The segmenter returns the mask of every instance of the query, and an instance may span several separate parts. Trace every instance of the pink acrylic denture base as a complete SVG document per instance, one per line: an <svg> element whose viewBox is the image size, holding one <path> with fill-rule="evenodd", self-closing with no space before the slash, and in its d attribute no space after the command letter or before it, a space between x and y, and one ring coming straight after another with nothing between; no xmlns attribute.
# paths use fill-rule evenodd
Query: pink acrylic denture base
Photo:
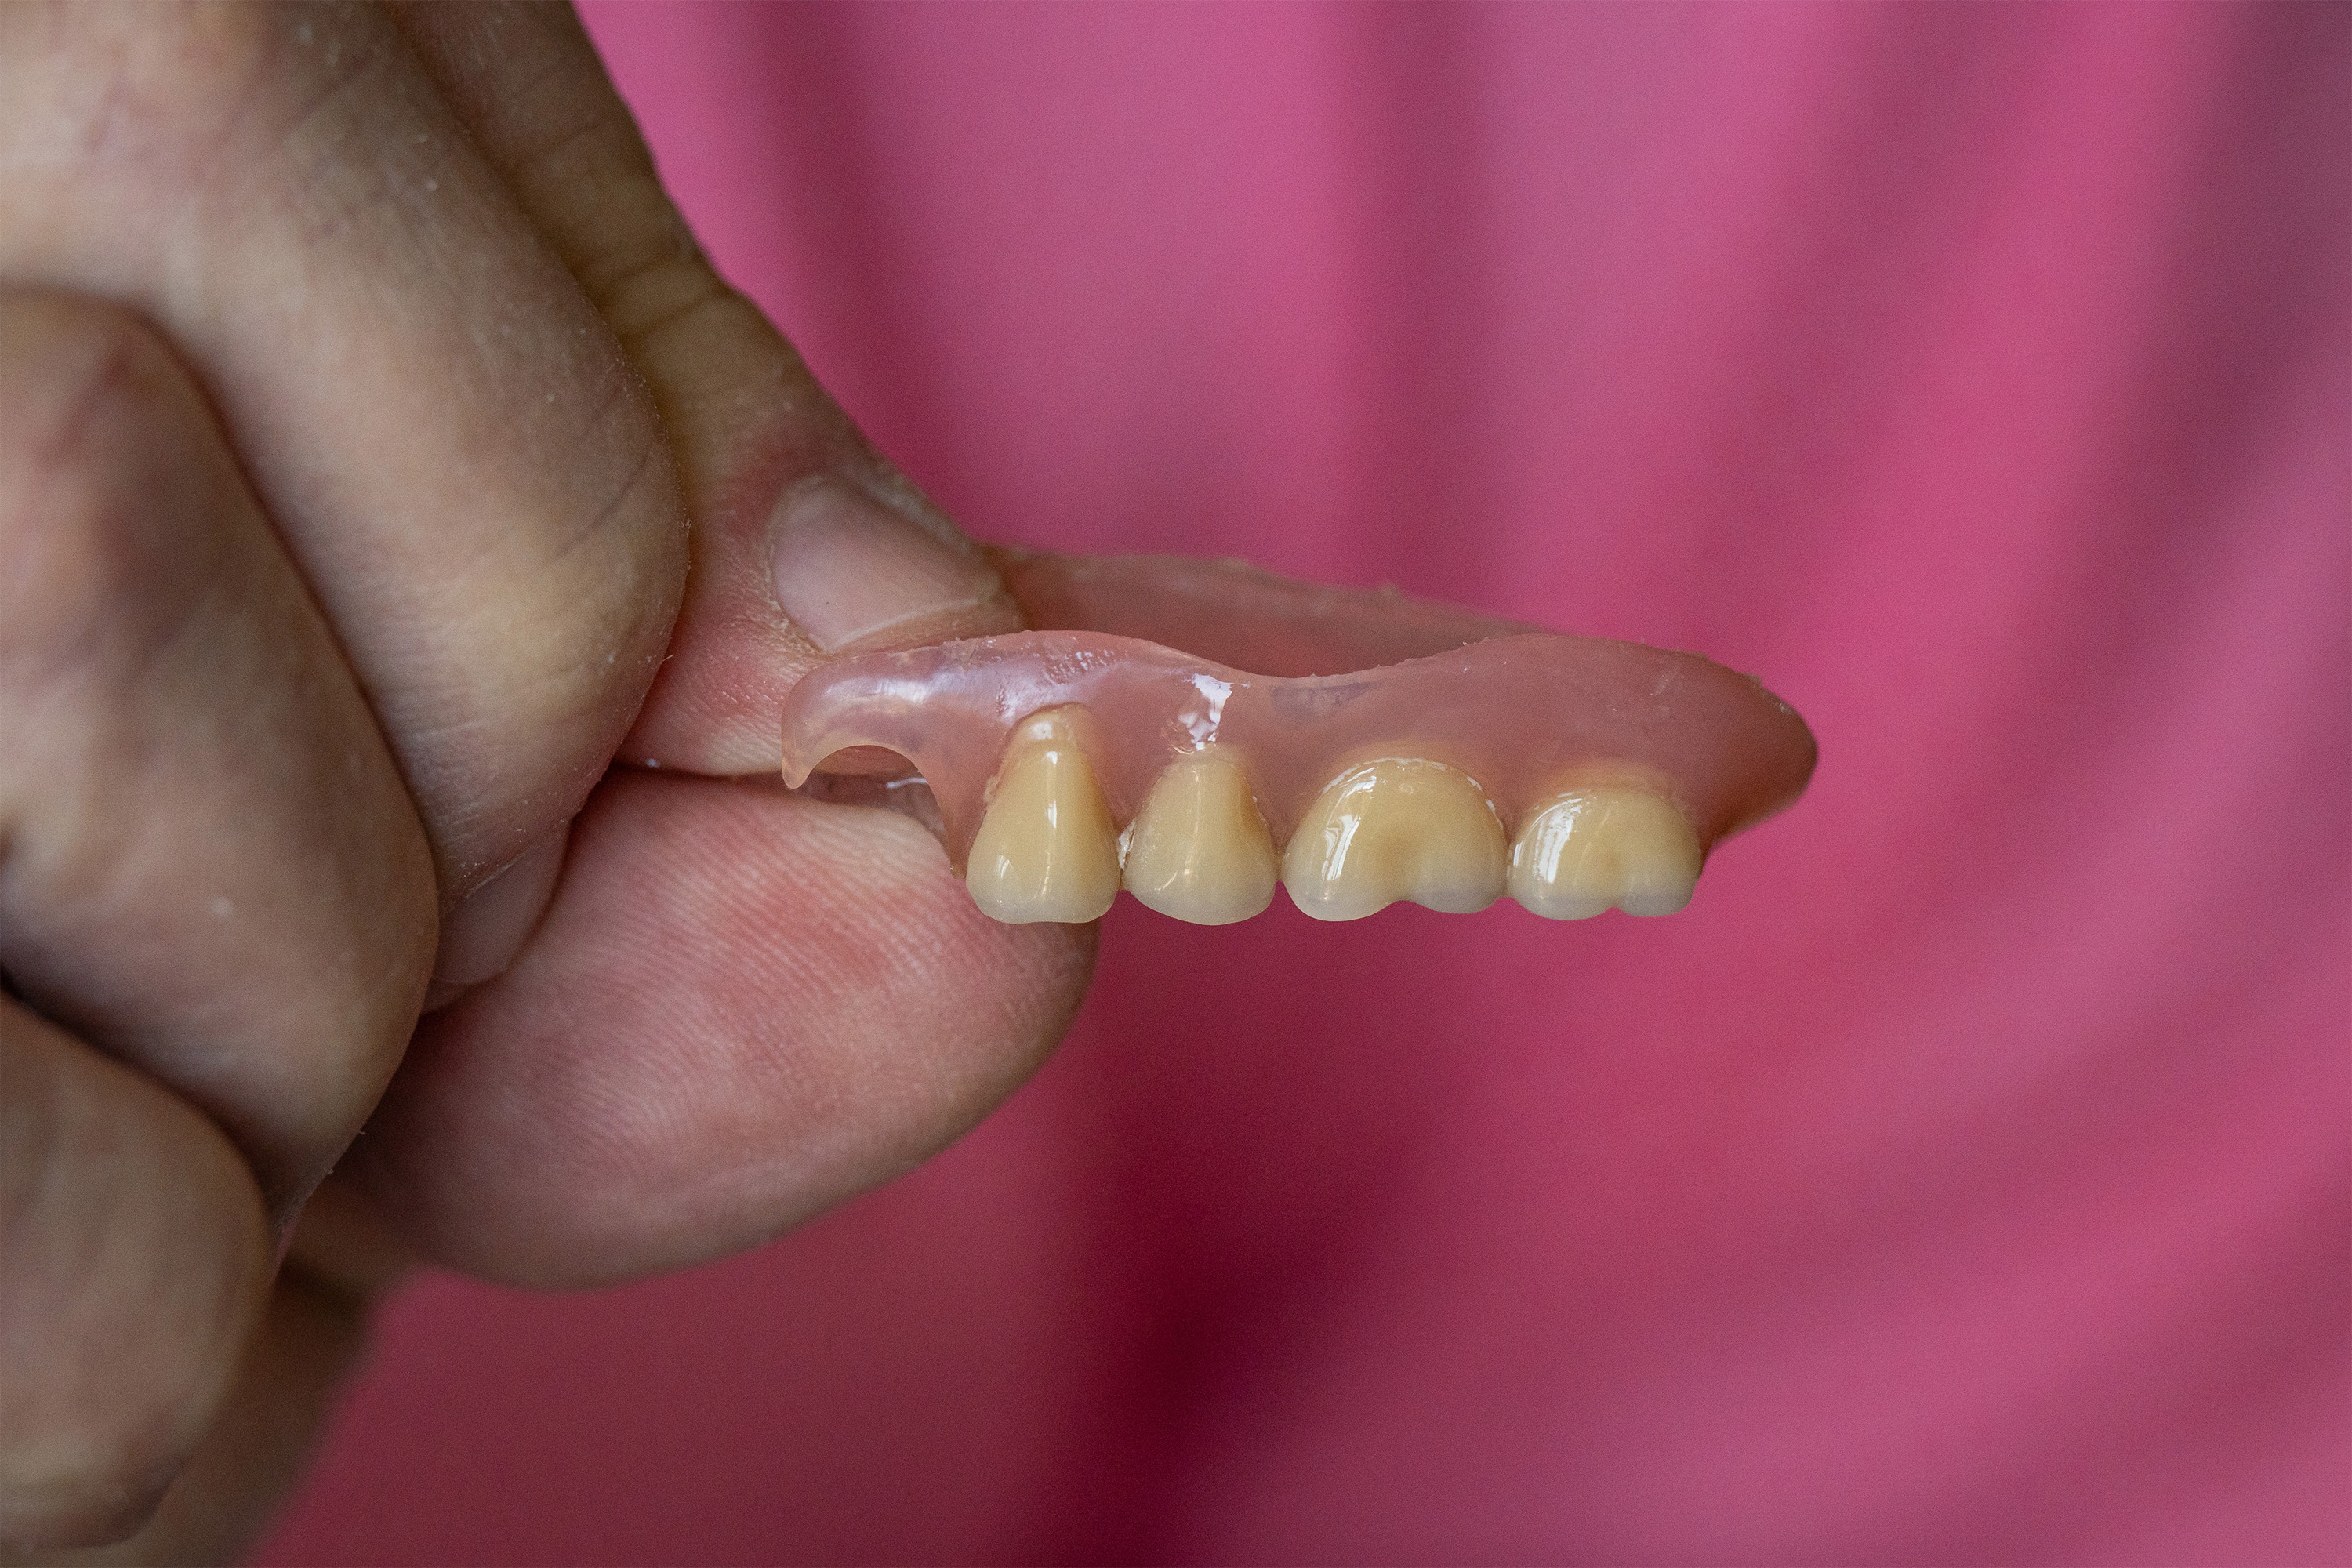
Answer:
<svg viewBox="0 0 2352 1568"><path fill-rule="evenodd" d="M961 869L984 811L986 792L1014 725L1044 709L1079 703L1087 710L1088 755L1116 821L1130 821L1160 773L1178 757L1213 743L1244 766L1275 842L1284 843L1321 791L1349 765L1381 756L1424 757L1464 770L1486 791L1510 834L1564 787L1614 779L1659 790L1678 805L1705 847L1786 806L1801 792L1814 763L1815 745L1801 719L1752 679L1688 653L1546 632L1393 594L1300 585L1240 564L1151 557L1073 558L999 552L999 569L1039 630L840 659L811 672L792 692L783 714L783 773L796 786L838 753L878 746L907 759L937 797L950 859Z"/></svg>

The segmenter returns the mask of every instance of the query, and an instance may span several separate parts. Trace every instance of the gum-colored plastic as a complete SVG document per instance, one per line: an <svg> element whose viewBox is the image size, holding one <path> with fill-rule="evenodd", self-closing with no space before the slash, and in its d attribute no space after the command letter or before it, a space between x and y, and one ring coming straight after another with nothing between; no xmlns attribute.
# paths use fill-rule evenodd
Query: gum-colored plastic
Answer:
<svg viewBox="0 0 2352 1568"><path fill-rule="evenodd" d="M783 715L783 774L795 786L825 766L875 772L874 747L896 753L930 784L951 861L961 871L985 807L985 792L1014 725L1044 708L1085 704L1097 744L1092 763L1114 818L1128 823L1169 763L1214 742L1243 764L1275 843L1283 844L1320 791L1346 768L1380 756L1429 758L1467 773L1495 805L1507 833L1570 786L1619 782L1667 797L1688 817L1703 848L1790 804L1803 789L1816 755L1803 721L1754 680L1692 654L1548 633L1382 591L1349 591L1296 584L1239 564L1137 557L1086 560L1002 553L998 564L1034 622L1063 627L848 658L818 668L794 688ZM1090 628L1104 623L1183 641L1186 648Z"/></svg>

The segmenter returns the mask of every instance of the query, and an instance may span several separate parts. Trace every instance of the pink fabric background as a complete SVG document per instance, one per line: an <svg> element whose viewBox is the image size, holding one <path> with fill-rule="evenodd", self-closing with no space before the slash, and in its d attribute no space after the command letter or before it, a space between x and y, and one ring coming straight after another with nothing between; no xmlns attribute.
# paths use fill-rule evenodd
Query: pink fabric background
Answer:
<svg viewBox="0 0 2352 1568"><path fill-rule="evenodd" d="M1515 910L1320 927L1288 910L1219 931L1114 911L1097 990L1062 1056L1003 1113L932 1166L754 1256L624 1291L551 1300L436 1279L407 1296L267 1563L1316 1561L2293 1563L2352 1558L2352 8L958 8L594 9L591 19L699 232L886 447L977 534L1072 549L1238 553L1288 573L1405 587L1575 629L1692 647L1760 675L1813 723L1824 761L1802 805L1719 854L1685 916L1552 926Z"/></svg>

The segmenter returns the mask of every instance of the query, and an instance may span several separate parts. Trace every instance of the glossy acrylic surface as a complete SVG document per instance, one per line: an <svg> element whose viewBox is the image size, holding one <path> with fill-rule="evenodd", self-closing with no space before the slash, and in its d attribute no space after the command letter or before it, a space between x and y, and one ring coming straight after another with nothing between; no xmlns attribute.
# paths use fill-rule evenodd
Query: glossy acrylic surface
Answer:
<svg viewBox="0 0 2352 1568"><path fill-rule="evenodd" d="M1756 682L1693 654L1545 633L1396 595L1294 585L1239 565L1145 559L1037 564L1015 585L1034 617L1127 620L1297 670L1346 664L1370 654L1403 655L1399 661L1329 674L1269 675L1141 639L1087 630L1037 631L838 660L799 683L782 721L785 780L797 785L839 753L876 746L906 758L937 795L950 857L961 868L979 827L986 790L1017 722L1050 706L1083 704L1100 741L1093 763L1115 819L1128 823L1171 761L1214 743L1244 768L1275 842L1284 843L1319 793L1344 769L1382 755L1427 759L1466 773L1493 802L1507 833L1570 784L1611 782L1649 788L1675 803L1706 846L1789 805L1810 778L1816 749L1801 718Z"/></svg>

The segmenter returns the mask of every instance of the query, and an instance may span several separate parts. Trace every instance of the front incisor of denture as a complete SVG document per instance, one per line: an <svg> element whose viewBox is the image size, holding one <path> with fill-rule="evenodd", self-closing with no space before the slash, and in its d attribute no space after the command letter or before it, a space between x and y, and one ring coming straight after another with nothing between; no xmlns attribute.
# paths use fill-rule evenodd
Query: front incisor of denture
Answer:
<svg viewBox="0 0 2352 1568"><path fill-rule="evenodd" d="M1125 886L1142 903L1160 913L1194 923L1218 925L1246 920L1268 907L1278 878L1277 863L1268 831L1255 804L1247 773L1218 746L1180 758L1159 776L1131 826L1124 868Z"/></svg>
<svg viewBox="0 0 2352 1568"><path fill-rule="evenodd" d="M1016 726L1005 751L969 858L966 883L976 903L990 917L1007 923L1081 922L1098 919L1108 910L1118 889L1120 875L1113 821L1087 755L1078 709L1062 708L1034 715Z"/></svg>
<svg viewBox="0 0 2352 1568"><path fill-rule="evenodd" d="M1675 913L1689 903L1702 859L1696 834L1681 811L1660 795L1643 790L1616 786L1576 789L1560 795L1528 818L1510 850L1509 893L1530 911L1552 919L1586 919L1615 906L1633 915L1656 916Z"/></svg>
<svg viewBox="0 0 2352 1568"><path fill-rule="evenodd" d="M1331 921L1360 919L1402 899L1445 912L1474 912L1501 896L1506 884L1506 845L1500 824L1479 785L1458 769L1423 759L1383 758L1349 769L1328 785L1305 815L1285 849L1282 879L1297 907L1312 917Z"/></svg>

